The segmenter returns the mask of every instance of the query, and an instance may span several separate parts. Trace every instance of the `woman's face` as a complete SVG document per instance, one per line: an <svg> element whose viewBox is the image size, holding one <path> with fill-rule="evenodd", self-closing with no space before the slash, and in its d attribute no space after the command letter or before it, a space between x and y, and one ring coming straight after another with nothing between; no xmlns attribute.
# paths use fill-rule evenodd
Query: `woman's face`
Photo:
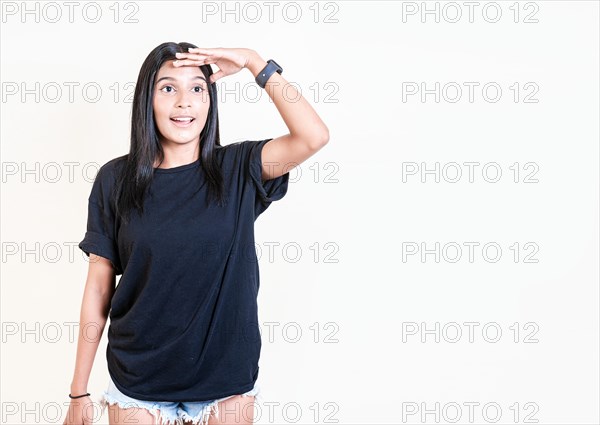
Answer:
<svg viewBox="0 0 600 425"><path fill-rule="evenodd" d="M154 117L159 133L161 143L174 143L181 144L198 142L199 136L205 125L210 104L210 100L207 83L201 70L196 66L184 66L174 67L171 61L166 61L161 67L156 75L153 101ZM174 117L192 117L192 121L175 121Z"/></svg>

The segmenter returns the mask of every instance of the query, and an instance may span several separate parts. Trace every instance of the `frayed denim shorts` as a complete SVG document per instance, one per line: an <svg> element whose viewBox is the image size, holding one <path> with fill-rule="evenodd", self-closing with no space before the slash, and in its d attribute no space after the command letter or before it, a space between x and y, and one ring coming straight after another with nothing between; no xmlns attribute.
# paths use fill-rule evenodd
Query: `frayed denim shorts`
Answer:
<svg viewBox="0 0 600 425"><path fill-rule="evenodd" d="M103 394L100 401L102 413L110 405L116 404L121 408L143 408L148 410L155 419L157 424L172 425L181 425L185 421L192 421L194 425L207 425L211 413L218 415L218 403L235 396L234 395L214 400L203 402L165 402L145 401L132 398L122 393L115 385L110 377L108 389ZM253 389L241 395L244 396L255 396L257 400L261 399L259 386L255 385Z"/></svg>

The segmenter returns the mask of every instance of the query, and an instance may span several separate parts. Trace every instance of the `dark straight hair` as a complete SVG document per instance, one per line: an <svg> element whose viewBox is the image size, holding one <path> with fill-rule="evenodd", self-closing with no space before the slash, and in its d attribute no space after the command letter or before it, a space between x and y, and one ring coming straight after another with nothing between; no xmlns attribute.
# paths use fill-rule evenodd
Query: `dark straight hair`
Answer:
<svg viewBox="0 0 600 425"><path fill-rule="evenodd" d="M114 194L117 216L127 222L131 212L134 208L142 215L144 200L154 175L154 163L157 158L161 163L164 158L164 152L159 140L159 134L154 117L153 101L156 76L161 66L167 61L176 59L176 52L187 53L189 47L198 47L188 42L165 42L153 49L144 60L139 73L134 94L132 108L130 148L128 155L124 155L125 159L123 166L118 173ZM223 176L215 157L215 147L220 147L217 99L217 89L215 83L210 83L210 77L213 73L212 68L207 64L199 67L207 81L210 103L206 123L199 137L202 169L208 184L208 195L222 207L226 201L223 191Z"/></svg>

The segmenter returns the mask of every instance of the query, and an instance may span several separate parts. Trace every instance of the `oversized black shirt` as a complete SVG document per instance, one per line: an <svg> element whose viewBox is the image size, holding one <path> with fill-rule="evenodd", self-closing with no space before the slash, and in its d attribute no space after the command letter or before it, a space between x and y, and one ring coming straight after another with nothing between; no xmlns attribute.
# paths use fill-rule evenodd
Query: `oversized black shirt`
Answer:
<svg viewBox="0 0 600 425"><path fill-rule="evenodd" d="M152 184L144 202L144 215L133 212L129 224L115 218L115 204L111 194L118 170L124 163L126 155L111 160L101 167L94 181L88 203L87 233L78 246L88 255L92 252L110 260L117 275L122 275L112 297L106 354L109 373L119 391L133 398L152 401L207 401L247 392L253 388L258 376L261 339L258 323L257 297L260 283L254 236L254 221L271 203L282 198L287 193L289 174L262 182L261 150L270 139L239 142L216 148L215 155L223 171L228 206L206 205L208 183L203 174L200 161L167 169L155 168Z"/></svg>

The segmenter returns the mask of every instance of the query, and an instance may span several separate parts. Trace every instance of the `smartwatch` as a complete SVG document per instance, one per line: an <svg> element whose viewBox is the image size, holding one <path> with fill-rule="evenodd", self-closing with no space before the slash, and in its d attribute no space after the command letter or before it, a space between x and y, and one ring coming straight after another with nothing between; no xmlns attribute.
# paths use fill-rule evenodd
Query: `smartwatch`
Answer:
<svg viewBox="0 0 600 425"><path fill-rule="evenodd" d="M272 59L269 59L266 66L263 69L257 76L255 79L256 83L262 88L264 89L267 82L274 72L281 74L283 70L281 66L276 62Z"/></svg>

